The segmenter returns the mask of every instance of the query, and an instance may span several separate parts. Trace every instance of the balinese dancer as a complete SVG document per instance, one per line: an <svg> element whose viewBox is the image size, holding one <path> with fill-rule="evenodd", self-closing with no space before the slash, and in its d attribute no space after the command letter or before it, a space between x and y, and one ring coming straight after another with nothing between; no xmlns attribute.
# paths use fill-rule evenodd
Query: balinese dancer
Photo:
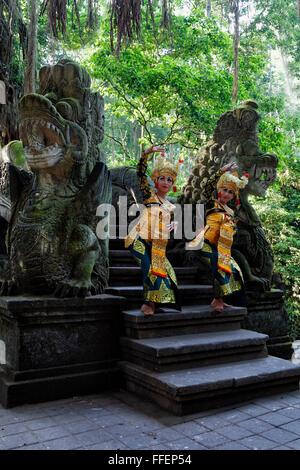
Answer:
<svg viewBox="0 0 300 470"><path fill-rule="evenodd" d="M214 298L210 305L217 311L222 312L224 308L233 306L224 302L223 298L233 296L238 300L239 305L244 306L246 301L242 275L238 266L231 257L231 248L233 240L234 231L238 220L234 211L227 204L231 201L235 202L236 206L240 204L238 196L239 190L245 187L248 182L248 175L247 174L239 178L237 173L230 173L237 168L237 165L233 162L224 166L214 175L209 179L206 185L204 195L208 202L206 208L206 225L199 232L194 240L188 244L191 249L198 249L201 257L205 262L209 264L212 274L212 282L214 294Z"/></svg>
<svg viewBox="0 0 300 470"><path fill-rule="evenodd" d="M173 219L175 206L165 197L175 183L179 167L179 162L175 163L169 162L163 153L157 157L151 178L155 185L155 191L150 185L147 178L148 155L156 152L164 152L164 148L159 146L152 146L144 151L137 166L137 174L143 197L143 204L145 208L137 224L130 232L125 240L125 247L128 247L141 268L142 272L144 295L144 302L140 310L146 315L152 315L156 312L163 311L160 305L172 304L175 309L180 309L176 276L174 270L166 256L166 249L170 232L176 229L177 224Z"/></svg>

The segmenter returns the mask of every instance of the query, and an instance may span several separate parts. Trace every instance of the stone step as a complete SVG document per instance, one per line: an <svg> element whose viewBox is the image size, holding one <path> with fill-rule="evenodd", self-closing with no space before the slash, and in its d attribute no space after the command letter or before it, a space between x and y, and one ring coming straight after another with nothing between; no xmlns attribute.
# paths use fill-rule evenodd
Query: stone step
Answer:
<svg viewBox="0 0 300 470"><path fill-rule="evenodd" d="M136 266L135 267L137 266L136 262L134 258L128 249L123 249L117 250L111 249L109 252L109 263L111 267Z"/></svg>
<svg viewBox="0 0 300 470"><path fill-rule="evenodd" d="M127 390L154 401L163 408L177 415L183 415L224 406L267 395L275 394L299 389L300 368L289 361L271 356L263 358L246 360L225 364L210 365L203 367L164 372L149 371L141 366L124 361L119 364L123 374L124 384Z"/></svg>
<svg viewBox="0 0 300 470"><path fill-rule="evenodd" d="M110 268L109 286L117 286L121 285L126 286L130 286L141 285L142 281L142 277L141 268L138 266L114 266ZM196 281L197 277L197 268L193 267L174 267L178 283L183 284L190 284Z"/></svg>
<svg viewBox="0 0 300 470"><path fill-rule="evenodd" d="M170 336L208 332L232 330L236 330L241 328L241 324L247 312L246 308L238 307L227 308L221 313L216 312L213 308L208 305L199 305L184 305L181 312L166 308L164 313L158 313L152 316L145 316L139 309L133 310L127 310L123 312L123 319L124 335L130 338L142 339L147 338L167 337Z"/></svg>
<svg viewBox="0 0 300 470"><path fill-rule="evenodd" d="M126 251L125 247L124 246L124 238L110 238L109 241L109 249L112 250L122 250Z"/></svg>
<svg viewBox="0 0 300 470"><path fill-rule="evenodd" d="M248 359L267 356L266 340L269 336L246 330L231 330L225 331L155 338L141 339L135 339L124 337L120 339L121 345L122 356L124 360L138 364L148 369L159 371L175 370L185 367L193 367L204 366L210 364L233 362Z"/></svg>
<svg viewBox="0 0 300 470"><path fill-rule="evenodd" d="M179 292L182 298L182 305L186 305L197 304L205 305L209 304L212 300L213 296L213 291L211 285L186 284L188 285L178 285ZM143 288L140 284L136 286L114 286L105 288L105 293L110 295L114 295L126 297L129 303L133 307L140 306L143 301Z"/></svg>

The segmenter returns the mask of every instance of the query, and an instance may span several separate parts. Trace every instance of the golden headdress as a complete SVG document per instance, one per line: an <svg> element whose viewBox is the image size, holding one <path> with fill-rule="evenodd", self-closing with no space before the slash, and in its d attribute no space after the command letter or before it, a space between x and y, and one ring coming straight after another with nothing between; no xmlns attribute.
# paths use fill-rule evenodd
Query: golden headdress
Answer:
<svg viewBox="0 0 300 470"><path fill-rule="evenodd" d="M238 195L239 190L244 188L247 184L249 175L247 174L243 175L240 179L237 172L232 173L228 171L227 171L220 177L218 181L217 186L218 191L223 187L229 188L233 190L236 196Z"/></svg>
<svg viewBox="0 0 300 470"><path fill-rule="evenodd" d="M163 155L163 152L160 156L156 157L156 158L153 171L151 175L151 180L156 181L161 175L165 175L169 176L173 179L173 183L175 183L180 167L180 163L183 163L183 160L178 160L177 162L173 162L167 159L164 153Z"/></svg>

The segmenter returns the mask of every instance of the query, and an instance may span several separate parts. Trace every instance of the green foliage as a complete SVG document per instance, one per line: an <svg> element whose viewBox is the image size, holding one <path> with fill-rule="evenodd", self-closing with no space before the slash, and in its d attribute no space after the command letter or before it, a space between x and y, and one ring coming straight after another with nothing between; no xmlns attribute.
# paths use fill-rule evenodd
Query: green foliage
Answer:
<svg viewBox="0 0 300 470"><path fill-rule="evenodd" d="M288 63L288 67L292 73L300 77L300 35L299 18L297 8L297 1L293 0L254 0L257 12L251 26L255 35L259 31L260 35L266 38L270 45L279 47L289 58Z"/></svg>
<svg viewBox="0 0 300 470"><path fill-rule="evenodd" d="M187 19L179 17L174 18L172 44L167 37L161 42L159 50L152 32L145 30L142 43L135 42L121 51L118 58L110 53L110 42L108 37L102 38L96 46L96 51L85 63L93 76L101 82L100 88L101 92L114 98L114 104L109 110L117 117L122 115L139 122L144 128L149 144L158 139L151 132L156 124L169 129L169 133L161 143L179 143L185 147L198 148L203 142L203 135L211 135L218 117L230 104L230 93L232 78L228 71L228 37L217 28L217 24L199 14Z"/></svg>
<svg viewBox="0 0 300 470"><path fill-rule="evenodd" d="M155 14L155 32L146 20L142 25L141 38L122 49L117 57L111 53L109 31L104 22L98 41L83 61L94 79L94 86L105 96L107 121L106 134L103 150L108 161L114 160L118 165L121 158L132 155L138 156L141 136L145 144L158 143L172 147L173 155L179 156L183 149L189 150L187 157L190 163L194 157L192 151L199 148L212 134L220 115L231 108L231 94L233 79L231 69L233 55L231 35L223 30L216 19L206 17L200 9L196 9L188 16L173 15L172 30L168 36L159 28L160 16ZM240 68L241 83L239 96L242 101L256 94L257 77L262 77L265 63L265 56L253 52L256 44L247 42L242 46ZM136 134L137 126L140 134L130 141L130 135ZM109 138L114 141L113 148L109 143ZM112 135L111 123L114 127L114 135ZM108 154L113 151L113 158Z"/></svg>

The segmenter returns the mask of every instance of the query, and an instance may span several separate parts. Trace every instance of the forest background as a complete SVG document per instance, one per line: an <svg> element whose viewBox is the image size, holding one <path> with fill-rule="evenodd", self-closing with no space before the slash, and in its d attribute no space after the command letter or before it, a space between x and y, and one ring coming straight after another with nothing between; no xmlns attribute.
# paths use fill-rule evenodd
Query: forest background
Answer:
<svg viewBox="0 0 300 470"><path fill-rule="evenodd" d="M40 0L0 0L0 80L5 83L5 98L0 105L0 146L18 138L18 101L24 93L33 92L38 89L38 71L43 65L56 63L60 59L68 57L83 65L92 76L92 87L103 95L105 100L105 137L101 147L102 155L108 166L136 165L142 146L154 143L165 145L167 153L174 158L184 158L184 166L177 185L179 191L189 175L198 151L211 137L220 115L247 99L254 99L258 104L262 118L259 125L259 144L262 151L276 154L279 159L278 176L275 184L269 188L264 199L252 197L252 201L274 252L276 271L281 273L284 284L291 337L300 340L300 221L299 217L300 193L300 0Z"/></svg>

